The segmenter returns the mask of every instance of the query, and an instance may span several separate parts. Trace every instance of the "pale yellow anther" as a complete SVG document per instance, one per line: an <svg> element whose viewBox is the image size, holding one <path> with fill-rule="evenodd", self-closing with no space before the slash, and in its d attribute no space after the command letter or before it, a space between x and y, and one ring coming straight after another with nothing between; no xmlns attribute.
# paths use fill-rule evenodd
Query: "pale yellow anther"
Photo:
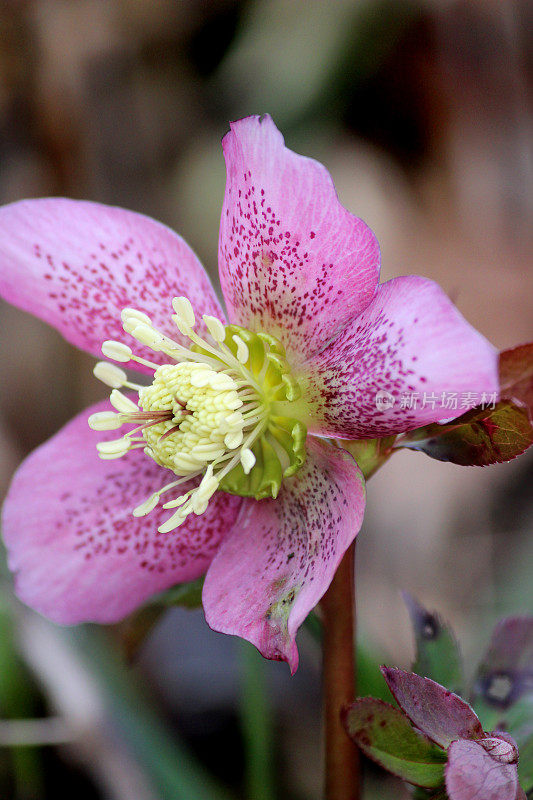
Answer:
<svg viewBox="0 0 533 800"><path fill-rule="evenodd" d="M164 523L158 528L158 532L163 533L167 533L171 531L180 526L188 515L184 508L181 508L174 514Z"/></svg>
<svg viewBox="0 0 533 800"><path fill-rule="evenodd" d="M151 512L157 505L159 501L159 493L154 493L142 503L137 506L132 512L133 516L138 517L144 516Z"/></svg>
<svg viewBox="0 0 533 800"><path fill-rule="evenodd" d="M209 384L211 376L211 372L207 370L199 371L198 369L191 377L191 384L198 388L203 388Z"/></svg>
<svg viewBox="0 0 533 800"><path fill-rule="evenodd" d="M208 479L204 479L199 487L198 492L202 499L209 500L219 488L219 482L216 477L212 477Z"/></svg>
<svg viewBox="0 0 533 800"><path fill-rule="evenodd" d="M117 453L125 453L130 447L130 442L125 438L97 443L96 447L99 452L105 455L113 455Z"/></svg>
<svg viewBox="0 0 533 800"><path fill-rule="evenodd" d="M97 412L89 416L88 420L88 424L90 428L96 431L100 431L111 430L120 428L123 422L119 415L110 411L104 411L102 412Z"/></svg>
<svg viewBox="0 0 533 800"><path fill-rule="evenodd" d="M218 443L214 442L205 442L193 446L191 450L191 455L196 458L207 459L213 460L224 454L225 448Z"/></svg>
<svg viewBox="0 0 533 800"><path fill-rule="evenodd" d="M208 315L203 315L203 320L209 332L213 338L216 342L220 343L224 342L225 338L225 328L222 322L218 319L212 316Z"/></svg>
<svg viewBox="0 0 533 800"><path fill-rule="evenodd" d="M230 428L233 426L238 425L242 423L242 414L238 412L234 412L225 417L225 421Z"/></svg>
<svg viewBox="0 0 533 800"><path fill-rule="evenodd" d="M133 318L127 318L122 325L124 331L132 336L133 331L140 323L139 319Z"/></svg>
<svg viewBox="0 0 533 800"><path fill-rule="evenodd" d="M112 388L121 388L127 381L127 376L125 372L114 364L102 361L96 364L93 370L95 377Z"/></svg>
<svg viewBox="0 0 533 800"><path fill-rule="evenodd" d="M173 298L172 303L175 312L183 321L185 325L191 328L194 328L196 322L194 313L191 302L187 298L182 296Z"/></svg>
<svg viewBox="0 0 533 800"><path fill-rule="evenodd" d="M163 507L165 510L179 507L186 503L190 496L188 492L186 495L182 495L175 499L164 504Z"/></svg>
<svg viewBox="0 0 533 800"><path fill-rule="evenodd" d="M157 350L163 341L163 337L150 326L141 322L142 323L137 324L134 329L130 331L131 335L141 343L150 347L155 350Z"/></svg>
<svg viewBox="0 0 533 800"><path fill-rule="evenodd" d="M176 314L172 314L171 318L178 330L182 335L182 336L187 337L191 331L191 328L184 321L181 316Z"/></svg>
<svg viewBox="0 0 533 800"><path fill-rule="evenodd" d="M104 356L113 360L116 361L125 363L131 360L132 352L131 348L127 345L123 343L111 340L108 340L103 342L101 349Z"/></svg>
<svg viewBox="0 0 533 800"><path fill-rule="evenodd" d="M232 390L230 389L236 390L237 386L231 377L223 373L211 373L209 383L212 388L221 391Z"/></svg>
<svg viewBox="0 0 533 800"><path fill-rule="evenodd" d="M143 323L150 326L152 325L152 321L150 317L146 314L136 309L130 308L124 308L121 312L121 319L123 324L130 324L131 321L136 321L136 323Z"/></svg>
<svg viewBox="0 0 533 800"><path fill-rule="evenodd" d="M228 409L235 410L240 409L243 405L243 401L238 397L234 397L236 398L228 398L228 400L226 404Z"/></svg>
<svg viewBox="0 0 533 800"><path fill-rule="evenodd" d="M131 399L115 388L110 395L110 402L117 411L124 413L133 413L138 412L139 408Z"/></svg>
<svg viewBox="0 0 533 800"><path fill-rule="evenodd" d="M201 369L202 370L204 370L209 366L205 364L207 363L201 362L187 362L187 370L190 372Z"/></svg>
<svg viewBox="0 0 533 800"><path fill-rule="evenodd" d="M256 462L255 454L249 449L242 449L240 456L240 460L245 474L249 474Z"/></svg>
<svg viewBox="0 0 533 800"><path fill-rule="evenodd" d="M224 443L229 450L233 450L241 445L243 440L243 432L241 428L237 431L231 432L227 434L224 439Z"/></svg>
<svg viewBox="0 0 533 800"><path fill-rule="evenodd" d="M237 346L237 351L236 355L239 362L244 364L248 361L249 357L249 351L248 347L242 339L237 335L233 335L232 338Z"/></svg>
<svg viewBox="0 0 533 800"><path fill-rule="evenodd" d="M194 458L191 454L177 453L174 457L174 464L177 474L186 474L189 472L197 471L202 465L202 459L198 458Z"/></svg>
<svg viewBox="0 0 533 800"><path fill-rule="evenodd" d="M200 514L205 511L212 496L218 488L219 482L216 477L214 477L210 468L209 467L199 486L192 494L191 501L192 499L193 509L196 514ZM204 510L197 510L201 508Z"/></svg>
<svg viewBox="0 0 533 800"><path fill-rule="evenodd" d="M201 515L206 511L209 504L209 498L203 498L196 494L192 497L191 502L192 510L195 515Z"/></svg>

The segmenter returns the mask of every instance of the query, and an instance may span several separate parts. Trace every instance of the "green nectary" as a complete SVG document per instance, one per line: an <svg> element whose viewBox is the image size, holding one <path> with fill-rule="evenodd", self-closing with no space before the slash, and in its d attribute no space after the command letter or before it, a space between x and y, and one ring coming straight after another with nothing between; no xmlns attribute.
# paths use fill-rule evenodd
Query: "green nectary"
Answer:
<svg viewBox="0 0 533 800"><path fill-rule="evenodd" d="M240 463L220 482L220 488L229 493L261 499L277 496L283 479L294 475L305 461L306 426L300 421L283 412L290 411L290 405L301 398L301 389L291 372L283 346L275 337L263 332L254 333L237 325L227 325L224 344L236 355L237 345L233 337L238 336L248 346L249 358L245 365L259 385L265 412L264 429L251 448L256 460L253 468L247 475Z"/></svg>

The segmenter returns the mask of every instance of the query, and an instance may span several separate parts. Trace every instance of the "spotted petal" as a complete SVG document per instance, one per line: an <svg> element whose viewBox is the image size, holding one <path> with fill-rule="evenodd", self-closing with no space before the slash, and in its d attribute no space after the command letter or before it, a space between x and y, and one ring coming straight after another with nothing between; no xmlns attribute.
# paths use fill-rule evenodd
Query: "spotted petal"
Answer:
<svg viewBox="0 0 533 800"><path fill-rule="evenodd" d="M298 657L295 636L299 626L327 589L343 555L361 526L365 502L363 478L355 462L347 453L319 440L309 439L308 444L308 460L295 476L284 481L277 499L256 501L249 499L244 501L241 514L231 533L224 541L208 571L203 592L203 602L208 624L216 630L238 635L252 642L266 658L288 661L293 674L297 667Z"/></svg>
<svg viewBox="0 0 533 800"><path fill-rule="evenodd" d="M21 599L44 615L63 625L88 621L107 623L121 619L153 594L182 581L192 580L205 572L222 538L233 525L242 499L220 493L213 498L206 513L199 517L191 514L180 528L168 534L158 534L157 528L172 512L156 510L145 517L134 518L130 512L153 492L172 480L173 474L157 465L142 453L131 453L122 459L103 461L98 458L95 445L104 435L90 430L87 424L88 414L106 408L107 404L102 403L76 417L55 436L31 454L16 473L4 506L3 529L10 567L16 574L16 591Z"/></svg>
<svg viewBox="0 0 533 800"><path fill-rule="evenodd" d="M498 354L487 340L468 324L438 285L424 278L410 276L392 280L380 286L375 299L328 347L308 360L302 369L301 381L310 404L310 417L307 421L308 430L322 435L350 439L379 437L406 431L433 422L458 416L468 409L499 395Z"/></svg>
<svg viewBox="0 0 533 800"><path fill-rule="evenodd" d="M227 182L221 222L219 245L219 268L222 286L231 320L254 330L265 330L281 339L294 363L320 348L356 314L366 307L375 293L379 275L379 248L376 238L366 224L348 212L339 202L329 172L317 161L297 155L285 147L283 137L267 114L262 118L254 116L233 123L223 142L227 171Z"/></svg>
<svg viewBox="0 0 533 800"><path fill-rule="evenodd" d="M120 311L126 307L134 307L148 314L156 326L180 341L184 341L170 321L172 297L183 294L189 297L198 315L209 314L223 318L223 314L205 271L189 246L175 233L162 224L137 213L94 203L64 199L40 199L17 202L0 209L0 295L13 304L36 315L58 329L70 342L94 355L99 355L102 342L107 339L127 340L121 326ZM136 345L136 352L154 360L152 351Z"/></svg>

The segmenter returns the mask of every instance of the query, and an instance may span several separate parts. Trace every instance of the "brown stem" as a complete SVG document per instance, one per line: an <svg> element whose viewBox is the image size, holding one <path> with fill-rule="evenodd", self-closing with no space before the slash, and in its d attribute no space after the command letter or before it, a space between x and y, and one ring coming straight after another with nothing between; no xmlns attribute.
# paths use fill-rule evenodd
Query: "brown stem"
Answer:
<svg viewBox="0 0 533 800"><path fill-rule="evenodd" d="M325 739L325 800L360 800L359 753L343 728L340 715L342 707L352 702L355 697L355 590L354 581L355 541L345 555L328 590L322 599L323 625L323 684Z"/></svg>

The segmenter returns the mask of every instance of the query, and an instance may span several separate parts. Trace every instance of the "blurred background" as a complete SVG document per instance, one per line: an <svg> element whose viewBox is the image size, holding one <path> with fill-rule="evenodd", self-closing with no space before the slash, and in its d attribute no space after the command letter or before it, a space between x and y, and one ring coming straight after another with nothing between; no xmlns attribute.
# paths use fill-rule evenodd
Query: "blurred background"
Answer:
<svg viewBox="0 0 533 800"><path fill-rule="evenodd" d="M533 339L531 250L533 210L532 61L533 5L526 0L472 2L391 0L4 0L0 5L0 203L50 194L89 199L142 211L174 227L193 247L216 282L218 225L226 177L220 143L230 119L269 111L292 149L322 161L331 172L342 204L374 228L382 247L382 280L415 272L439 281L469 321L501 349ZM315 800L321 797L320 648L307 629L300 632L301 668L292 680L285 665L265 663L241 642L209 631L200 610L172 609L163 616L140 648L129 647L129 667L125 667L123 639L115 629L57 629L15 602L6 570L0 596L0 796L5 800L43 800L75 796L92 800L195 800L225 798ZM494 620L505 613L532 613L532 453L509 464L480 469L441 464L417 453L401 451L370 481L368 507L358 546L357 586L361 641L374 672L381 661L407 667L413 654L412 635L400 592L406 589L454 624L471 667L486 645ZM42 323L2 303L0 307L2 381L0 385L0 494L20 460L80 409L106 394L92 375L92 359L76 351ZM252 790L243 767L251 726L263 730L263 745L254 753L260 771L272 750L275 782ZM403 797L399 782L386 787L370 769L367 798Z"/></svg>

